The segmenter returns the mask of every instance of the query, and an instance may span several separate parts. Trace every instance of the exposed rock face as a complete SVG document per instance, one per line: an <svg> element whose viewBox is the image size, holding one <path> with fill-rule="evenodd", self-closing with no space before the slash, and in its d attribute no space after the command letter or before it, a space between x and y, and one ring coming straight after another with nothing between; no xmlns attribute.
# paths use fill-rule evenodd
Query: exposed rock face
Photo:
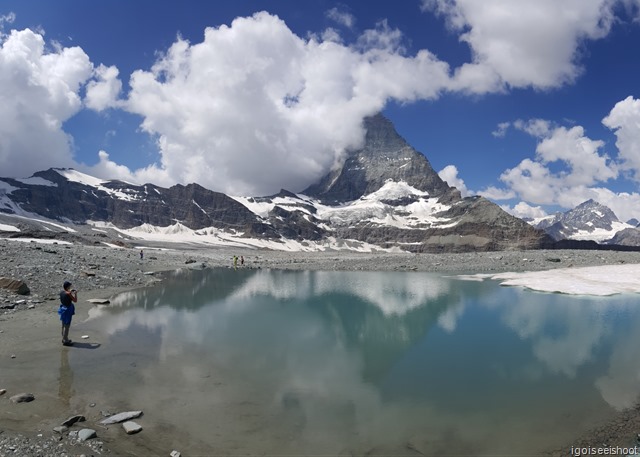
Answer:
<svg viewBox="0 0 640 457"><path fill-rule="evenodd" d="M366 135L363 148L347 153L344 164L299 195L284 190L270 197L235 198L203 188L197 184L177 185L167 189L150 184L140 186L118 181L104 181L70 170L52 169L38 173L26 180L3 178L0 188L0 212L26 212L65 222L103 221L124 229L147 225L168 228L170 233L199 230L212 227L234 237L276 241L295 240L304 248L314 248L309 244L345 246L344 239L389 248L393 247L416 252L455 252L548 247L552 241L545 233L508 214L484 198L461 198L460 192L441 179L424 156L413 149L395 130L391 122L381 115L365 119ZM27 236L23 230L8 236ZM50 236L61 236L52 232Z"/></svg>
<svg viewBox="0 0 640 457"><path fill-rule="evenodd" d="M307 188L303 193L317 198L327 203L337 203L351 201L378 190L389 180L398 182L402 181L419 190L429 192L429 195L437 197L444 195L450 188L433 169L426 157L415 150L398 134L390 121L380 114L365 119L366 133L364 147L359 150L349 152L343 165L322 178L320 182Z"/></svg>
<svg viewBox="0 0 640 457"><path fill-rule="evenodd" d="M68 179L55 169L50 169L33 175L56 185L28 185L16 180L8 178L2 179L16 189L11 194L11 199L25 211L41 215L52 219L69 220L75 223L84 223L89 220L110 222L121 228L131 228L145 223L156 226L168 226L178 222L192 229L211 227L242 232L248 236L255 235L266 237L276 237L276 233L262 222L246 207L224 194L206 189L197 184L177 185L167 189L150 184L139 186L118 181L104 181L98 188ZM0 211L7 210L0 207Z"/></svg>
<svg viewBox="0 0 640 457"><path fill-rule="evenodd" d="M544 230L552 237L556 240L569 239L591 239L602 242L613 237L615 233L626 228L631 228L631 226L621 222L610 208L591 199L584 202L573 209L563 213L558 213L554 216L543 220L534 226Z"/></svg>
<svg viewBox="0 0 640 457"><path fill-rule="evenodd" d="M544 230L556 240L569 239L580 233L592 233L598 230L610 233L611 237L615 232L614 224L621 222L612 210L607 207L593 200L587 200L587 201L564 213L557 213L553 218L545 219L535 226Z"/></svg>
<svg viewBox="0 0 640 457"><path fill-rule="evenodd" d="M636 228L626 228L616 233L607 243L608 244L618 245L623 246L640 246L640 229Z"/></svg>
<svg viewBox="0 0 640 457"><path fill-rule="evenodd" d="M391 122L380 114L364 120L367 131L363 148L349 153L342 167L329 173L316 184L302 192L320 199L326 203L344 203L378 191L389 181L403 182L446 205L451 205L451 209L437 216L450 219L449 227L438 227L427 224L410 228L401 228L391 225L372 224L370 220L364 219L348 227L335 227L338 237L355 239L387 247L399 246L403 249L418 252L455 252L509 249L532 249L550 246L553 241L541 231L534 229L527 223L510 215L494 204L483 198L462 198L460 192L443 181L431 166L426 157L415 150L396 132ZM411 203L411 196L399 199L380 201L391 206L405 206Z"/></svg>
<svg viewBox="0 0 640 457"><path fill-rule="evenodd" d="M406 250L414 252L464 252L521 249L533 249L552 248L553 240L543 232L533 228L524 221L510 215L493 203L481 197L462 198L448 210L440 215L453 221L448 227L437 227L406 229L391 227L373 227L366 224L341 230L339 235L349 238L364 240L387 247L399 246Z"/></svg>

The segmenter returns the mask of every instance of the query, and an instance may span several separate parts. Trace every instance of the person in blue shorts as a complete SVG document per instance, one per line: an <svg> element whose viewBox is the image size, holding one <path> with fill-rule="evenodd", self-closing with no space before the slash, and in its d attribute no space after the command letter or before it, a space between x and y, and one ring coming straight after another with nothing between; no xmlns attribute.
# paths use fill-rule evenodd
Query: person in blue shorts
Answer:
<svg viewBox="0 0 640 457"><path fill-rule="evenodd" d="M62 344L66 346L72 345L73 343L69 338L69 331L73 315L75 314L75 307L74 303L77 302L77 292L75 289L71 289L72 284L68 281L65 281L63 285L63 289L60 293L60 306L58 312L62 325Z"/></svg>

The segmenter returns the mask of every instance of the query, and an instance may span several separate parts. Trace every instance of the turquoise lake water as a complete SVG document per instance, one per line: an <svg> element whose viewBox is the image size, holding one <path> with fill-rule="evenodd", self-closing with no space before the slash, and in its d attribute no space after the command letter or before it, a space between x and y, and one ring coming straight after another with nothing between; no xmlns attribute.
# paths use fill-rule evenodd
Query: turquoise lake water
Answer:
<svg viewBox="0 0 640 457"><path fill-rule="evenodd" d="M216 269L173 273L160 285L123 294L82 325L105 334L98 351L73 351L70 362L79 395L91 385L94 402L118 402L123 409L143 409L149 450L159 451L171 447L187 454L346 455L353 454L420 455L486 454L525 455L570 444L584 432L611 419L616 412L635 403L640 392L640 296L628 295L600 298L537 293L518 288L501 287L494 281L464 281L452 276L414 272L328 272ZM98 389L105 398L95 398Z"/></svg>

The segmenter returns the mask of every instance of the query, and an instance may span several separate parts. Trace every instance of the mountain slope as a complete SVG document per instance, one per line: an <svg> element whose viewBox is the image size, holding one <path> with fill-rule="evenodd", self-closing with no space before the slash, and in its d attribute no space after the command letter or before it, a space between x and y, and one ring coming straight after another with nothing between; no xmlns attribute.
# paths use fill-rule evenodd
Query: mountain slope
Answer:
<svg viewBox="0 0 640 457"><path fill-rule="evenodd" d="M558 213L553 216L531 222L535 227L545 230L548 234L556 240L566 239L577 240L591 240L599 242L603 242L610 239L618 232L627 228L632 228L631 225L621 222L610 208L591 199L582 203L573 209L563 213Z"/></svg>
<svg viewBox="0 0 640 457"><path fill-rule="evenodd" d="M397 133L389 121L380 115L365 120L367 132L363 148L349 152L342 167L328 174L302 195L284 190L270 197L232 197L206 189L196 184L177 185L167 189L150 184L140 186L118 181L105 181L68 169L51 169L22 180L6 178L0 179L0 212L42 216L52 220L82 224L88 223L118 230L128 236L157 241L180 240L191 243L245 245L278 249L319 250L345 248L362 250L399 249L415 252L451 252L510 249L533 249L549 246L552 241L545 233L506 213L496 205L481 197L464 198L437 175L426 158L408 145Z"/></svg>

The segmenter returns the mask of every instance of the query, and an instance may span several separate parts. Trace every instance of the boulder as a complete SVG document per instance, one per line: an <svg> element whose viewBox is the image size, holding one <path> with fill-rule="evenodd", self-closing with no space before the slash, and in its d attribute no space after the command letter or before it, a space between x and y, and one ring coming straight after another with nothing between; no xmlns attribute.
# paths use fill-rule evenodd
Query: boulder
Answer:
<svg viewBox="0 0 640 457"><path fill-rule="evenodd" d="M87 419L82 415L74 415L65 420L61 425L69 427L77 422L83 422Z"/></svg>
<svg viewBox="0 0 640 457"><path fill-rule="evenodd" d="M57 426L53 428L53 431L59 434L61 434L65 433L68 429L68 427L63 425L59 426Z"/></svg>
<svg viewBox="0 0 640 457"><path fill-rule="evenodd" d="M126 433L130 435L133 434L140 432L142 430L142 426L141 426L135 422L131 421L127 421L122 423L122 425Z"/></svg>
<svg viewBox="0 0 640 457"><path fill-rule="evenodd" d="M99 422L102 425L108 425L123 422L139 417L143 414L142 411L127 411L129 412L124 412L116 414L105 419Z"/></svg>
<svg viewBox="0 0 640 457"><path fill-rule="evenodd" d="M0 288L10 291L19 295L28 295L30 292L30 290L24 281L4 277L0 277Z"/></svg>
<svg viewBox="0 0 640 457"><path fill-rule="evenodd" d="M21 393L10 397L10 401L14 403L18 403L29 402L33 401L35 398L34 394L28 393Z"/></svg>
<svg viewBox="0 0 640 457"><path fill-rule="evenodd" d="M86 428L81 430L78 433L78 440L82 442L96 437L97 435L95 430Z"/></svg>

